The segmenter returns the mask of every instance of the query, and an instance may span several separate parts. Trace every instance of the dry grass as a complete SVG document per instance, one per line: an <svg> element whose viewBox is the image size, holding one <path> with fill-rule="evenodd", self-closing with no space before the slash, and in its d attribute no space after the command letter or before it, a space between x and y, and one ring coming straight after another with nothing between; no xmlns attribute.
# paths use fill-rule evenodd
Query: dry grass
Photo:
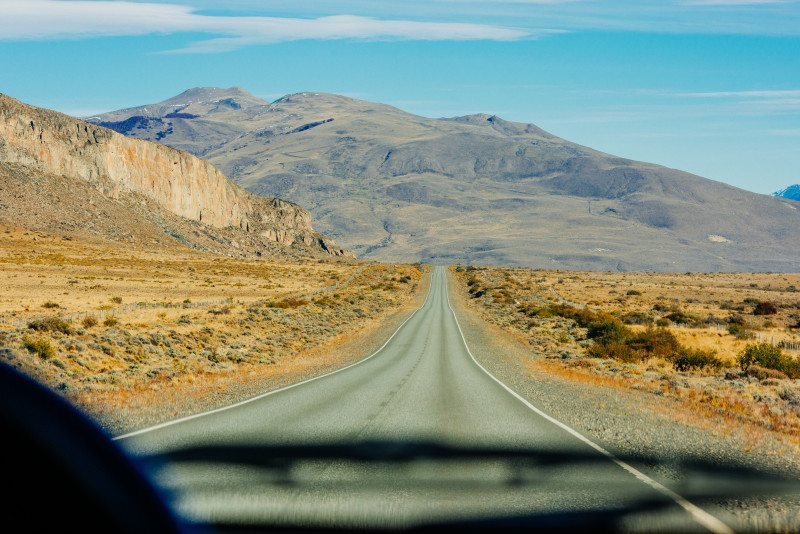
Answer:
<svg viewBox="0 0 800 534"><path fill-rule="evenodd" d="M0 228L0 345L12 349L1 353L5 360L57 389L95 414L132 404L158 402L160 398L179 398L182 385L206 381L209 391L244 377L289 374L324 364L325 355L314 350L354 336L374 322L405 305L419 291L420 269L409 265L378 265L316 260L282 261L233 259L179 248L168 251L133 251L111 245L82 242L14 228ZM42 348L47 344L53 349L50 354Z"/></svg>
<svg viewBox="0 0 800 534"><path fill-rule="evenodd" d="M797 436L800 431L800 380L792 380L771 369L751 369L744 374L737 359L749 344L764 342L784 345L783 353L789 358L800 358L795 348L800 341L800 291L800 275L774 274L685 274L565 272L522 269L481 268L458 268L455 273L468 295L470 304L486 319L530 344L533 351L543 354L551 370L557 368L566 376L633 388L680 400L699 412L713 417L726 416L729 420ZM614 339L604 348L600 339L589 339L592 333L573 319L550 311L560 306L587 315L598 315L622 325L634 337L658 324L672 334L687 351L664 355L640 352L632 354ZM685 363L710 361L705 368L687 368ZM771 311L774 304L775 314L759 315L763 310Z"/></svg>

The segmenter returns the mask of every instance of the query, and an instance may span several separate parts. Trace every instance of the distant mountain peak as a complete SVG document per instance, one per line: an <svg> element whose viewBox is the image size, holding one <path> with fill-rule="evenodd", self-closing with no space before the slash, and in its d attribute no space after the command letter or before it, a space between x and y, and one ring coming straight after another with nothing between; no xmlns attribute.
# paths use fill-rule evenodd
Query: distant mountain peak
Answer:
<svg viewBox="0 0 800 534"><path fill-rule="evenodd" d="M792 200L800 201L800 184L795 184L772 194L777 197L786 198Z"/></svg>
<svg viewBox="0 0 800 534"><path fill-rule="evenodd" d="M102 115L99 119L113 129L139 139L154 140L208 158L239 184L257 194L286 198L310 207L319 227L371 260L496 264L585 269L694 271L745 270L795 271L800 254L795 247L800 210L794 203L748 192L679 171L606 154L552 135L532 124L506 120L490 112L447 118L426 118L388 105L324 92L289 93L272 103L249 104L251 97L228 94L226 102L212 103L220 96L206 97L210 90L199 88L176 100ZM174 103L191 99L203 100L176 111ZM162 113L155 118L141 111Z"/></svg>

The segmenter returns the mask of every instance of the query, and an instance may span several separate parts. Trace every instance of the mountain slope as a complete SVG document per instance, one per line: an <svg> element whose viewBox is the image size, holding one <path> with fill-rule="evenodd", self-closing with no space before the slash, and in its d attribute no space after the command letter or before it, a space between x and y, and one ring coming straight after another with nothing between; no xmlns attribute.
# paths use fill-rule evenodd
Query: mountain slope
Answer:
<svg viewBox="0 0 800 534"><path fill-rule="evenodd" d="M800 201L800 184L794 184L782 190L775 192L774 196L778 197L785 198L792 200Z"/></svg>
<svg viewBox="0 0 800 534"><path fill-rule="evenodd" d="M336 245L313 230L309 214L297 205L277 199L268 199L250 194L231 182L211 164L192 155L159 144L129 139L108 129L46 110L29 106L0 94L0 183L3 187L0 217L14 223L45 229L49 227L72 227L77 229L85 225L98 224L99 234L109 238L120 232L133 236L132 226L163 226L168 224L186 227L195 225L189 234L203 236L193 245L202 246L201 241L215 242L214 248L234 243L235 239L224 234L239 233L238 238L253 248L295 244L333 254L343 254ZM100 205L114 217L89 216ZM151 227L147 233L155 235L162 233ZM126 230L120 225L123 219L130 228ZM192 243L191 236L183 240Z"/></svg>
<svg viewBox="0 0 800 534"><path fill-rule="evenodd" d="M240 184L257 194L282 196L309 207L317 226L366 257L374 259L506 264L558 268L688 270L797 270L800 259L800 212L793 203L739 189L676 170L608 155L553 136L533 125L509 122L492 115L473 115L448 119L429 119L409 114L389 106L321 93L294 93L269 104L237 88L227 90L198 88L160 104L99 116L91 119L132 136L188 149L209 159Z"/></svg>

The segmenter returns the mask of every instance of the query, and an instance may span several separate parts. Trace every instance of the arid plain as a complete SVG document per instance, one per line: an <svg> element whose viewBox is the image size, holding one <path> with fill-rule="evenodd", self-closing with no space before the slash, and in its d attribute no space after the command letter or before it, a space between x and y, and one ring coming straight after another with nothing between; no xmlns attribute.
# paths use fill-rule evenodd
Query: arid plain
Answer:
<svg viewBox="0 0 800 534"><path fill-rule="evenodd" d="M454 269L463 295L481 318L502 328L530 347L530 365L577 381L643 391L678 401L695 421L724 432L736 427L748 427L754 440L765 431L778 433L796 443L800 426L800 358L800 275L774 274L697 274L574 272L519 269L460 267ZM687 415L678 410L673 416L681 418Z"/></svg>
<svg viewBox="0 0 800 534"><path fill-rule="evenodd" d="M359 354L340 354L335 347L360 336L369 337L391 313L407 308L421 292L421 266L360 263L311 258L286 260L233 259L180 247L140 252L105 241L85 241L3 225L0 252L0 343L5 347L0 357L54 388L112 428L124 428L148 420L166 420L194 409L193 400L210 407L245 394L239 390L298 380L341 365Z"/></svg>

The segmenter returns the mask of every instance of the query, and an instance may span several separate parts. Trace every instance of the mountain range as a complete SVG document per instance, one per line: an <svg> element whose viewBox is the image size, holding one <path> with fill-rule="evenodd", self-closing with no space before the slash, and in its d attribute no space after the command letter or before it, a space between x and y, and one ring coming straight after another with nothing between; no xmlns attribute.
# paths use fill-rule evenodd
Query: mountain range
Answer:
<svg viewBox="0 0 800 534"><path fill-rule="evenodd" d="M296 93L268 103L242 89L196 88L159 103L102 114L86 119L131 137L155 141L206 158L236 182L255 194L282 197L310 209L316 227L363 257L377 260L510 265L573 269L687 271L796 271L800 262L800 206L788 200L747 191L681 171L606 154L557 137L532 124L512 122L487 114L435 119L413 115L387 105L323 93Z"/></svg>

